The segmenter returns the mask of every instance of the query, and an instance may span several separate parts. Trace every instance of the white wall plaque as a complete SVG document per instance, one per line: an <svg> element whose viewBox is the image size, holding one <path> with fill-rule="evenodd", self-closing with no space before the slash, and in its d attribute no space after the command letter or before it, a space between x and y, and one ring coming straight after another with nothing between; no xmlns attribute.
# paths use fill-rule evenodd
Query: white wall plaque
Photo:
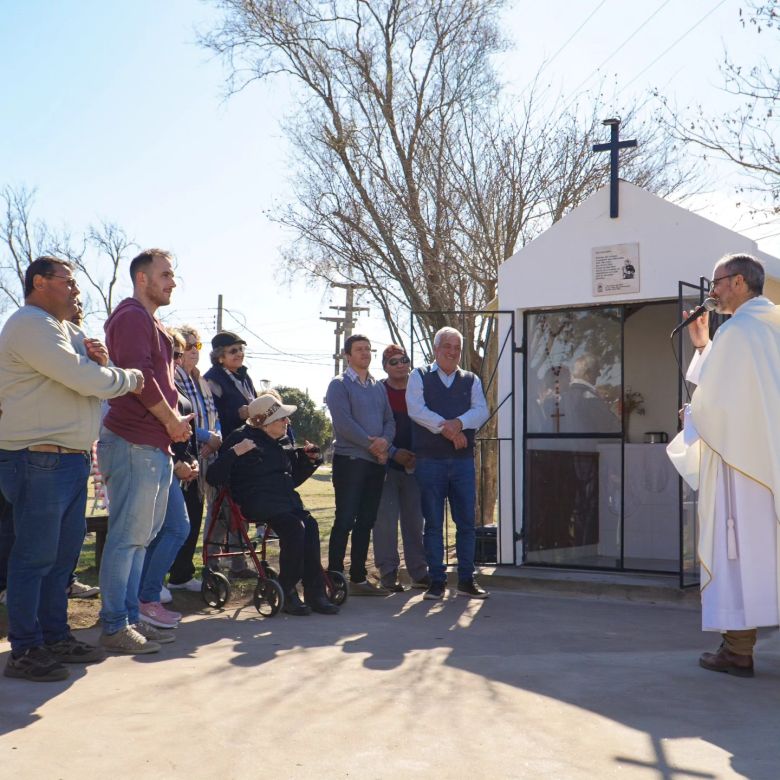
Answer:
<svg viewBox="0 0 780 780"><path fill-rule="evenodd" d="M629 243L609 246L596 247L592 248L592 274L593 296L601 296L640 292L639 243Z"/></svg>

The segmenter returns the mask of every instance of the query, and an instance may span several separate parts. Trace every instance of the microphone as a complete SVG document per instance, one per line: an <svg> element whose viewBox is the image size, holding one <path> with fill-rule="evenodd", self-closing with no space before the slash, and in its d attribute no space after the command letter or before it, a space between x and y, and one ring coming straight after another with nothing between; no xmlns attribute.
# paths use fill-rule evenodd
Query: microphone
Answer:
<svg viewBox="0 0 780 780"><path fill-rule="evenodd" d="M670 335L670 338L674 337L677 333L707 312L715 310L717 307L717 301L713 298L709 297L704 300L703 303L694 309L688 317L676 326Z"/></svg>

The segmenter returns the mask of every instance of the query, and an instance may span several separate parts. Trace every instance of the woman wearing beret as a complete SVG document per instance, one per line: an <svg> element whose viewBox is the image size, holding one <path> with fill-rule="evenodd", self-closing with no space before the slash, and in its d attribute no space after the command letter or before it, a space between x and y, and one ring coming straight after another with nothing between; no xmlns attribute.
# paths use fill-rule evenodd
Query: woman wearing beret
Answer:
<svg viewBox="0 0 780 780"><path fill-rule="evenodd" d="M212 366L204 375L213 395L219 418L223 438L242 425L248 416L248 405L257 395L254 385L244 365L244 350L247 343L233 332L221 331L211 340L212 350L210 355Z"/></svg>

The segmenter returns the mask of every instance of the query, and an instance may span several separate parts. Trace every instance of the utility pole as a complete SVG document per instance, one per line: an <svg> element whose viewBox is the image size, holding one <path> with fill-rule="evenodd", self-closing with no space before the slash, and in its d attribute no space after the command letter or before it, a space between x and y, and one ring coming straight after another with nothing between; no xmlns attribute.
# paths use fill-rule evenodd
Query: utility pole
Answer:
<svg viewBox="0 0 780 780"><path fill-rule="evenodd" d="M336 336L334 359L334 369L336 375L346 369L346 360L342 354L341 339L343 333L345 342L351 335L355 324L355 312L369 311L368 307L354 306L354 294L356 289L368 289L367 285L352 283L345 283L331 282L331 287L346 289L346 300L344 306L332 306L328 307L339 312L344 312L344 316L332 317L320 317L321 320L336 323L334 332Z"/></svg>
<svg viewBox="0 0 780 780"><path fill-rule="evenodd" d="M221 332L223 329L222 325L223 323L223 295L219 293L218 297L217 310L217 318L216 322L217 332Z"/></svg>
<svg viewBox="0 0 780 780"><path fill-rule="evenodd" d="M341 343L340 338L344 331L343 326L344 321L343 318L337 317L320 317L321 320L337 323L334 332L336 336L335 345L335 350L333 355L334 359L334 376L340 374L341 348Z"/></svg>

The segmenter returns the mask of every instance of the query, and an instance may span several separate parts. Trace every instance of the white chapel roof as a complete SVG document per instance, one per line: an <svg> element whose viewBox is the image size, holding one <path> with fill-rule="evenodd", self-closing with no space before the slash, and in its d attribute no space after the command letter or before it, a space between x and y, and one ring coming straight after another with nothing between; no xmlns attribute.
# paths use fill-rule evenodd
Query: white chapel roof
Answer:
<svg viewBox="0 0 780 780"><path fill-rule="evenodd" d="M609 218L609 186L600 189L543 233L501 264L498 273L498 294L501 309L519 309L677 298L679 280L698 284L699 276L709 276L715 262L726 253L748 252L765 262L768 276L780 279L780 259L759 251L754 241L632 184L620 180L619 218ZM640 292L610 296L594 296L592 278L592 248L620 244L638 244Z"/></svg>

